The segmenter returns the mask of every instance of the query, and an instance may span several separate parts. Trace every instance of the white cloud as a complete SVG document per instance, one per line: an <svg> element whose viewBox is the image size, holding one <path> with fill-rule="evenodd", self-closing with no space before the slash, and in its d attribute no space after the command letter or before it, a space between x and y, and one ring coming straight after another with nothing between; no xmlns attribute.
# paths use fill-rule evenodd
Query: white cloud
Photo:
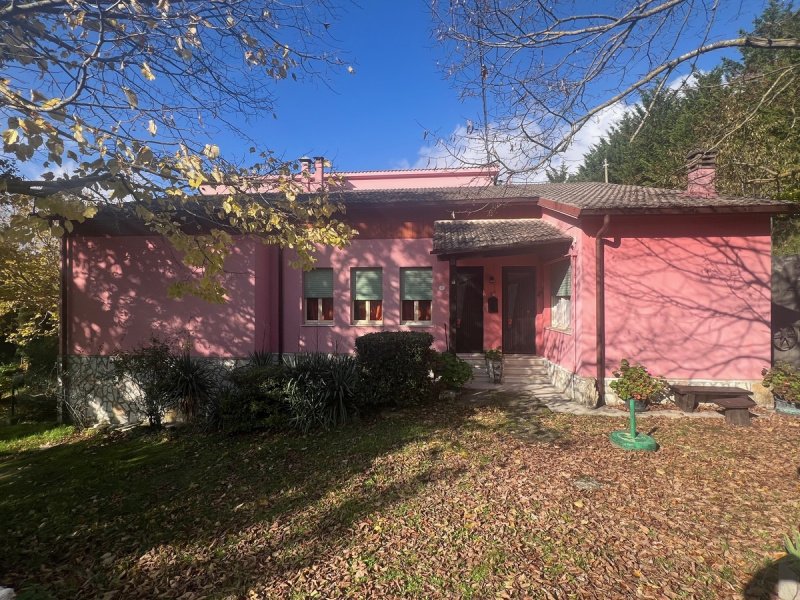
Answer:
<svg viewBox="0 0 800 600"><path fill-rule="evenodd" d="M399 161L406 165L411 162L413 168L441 168L485 164L487 155L486 148L480 131L473 131L470 125L458 125L447 139L424 144L418 149L416 158L412 161ZM567 150L551 159L550 164L554 169L566 164L570 172L575 172L592 146L597 143L624 114L639 103L618 102L604 109L590 119L584 127L576 134ZM492 153L511 169L523 171L534 161L530 158L542 153L533 144L521 145L518 137L519 130L506 127L502 131L495 125L489 127L489 136ZM678 76L667 84L668 90L681 91L697 85L697 78L701 71ZM520 181L546 181L545 170L539 169L514 178ZM535 128L529 127L529 132Z"/></svg>
<svg viewBox="0 0 800 600"><path fill-rule="evenodd" d="M446 140L440 139L435 142L422 145L417 152L417 157L413 163L413 168L445 168L483 164L487 163L487 150L482 131L473 130L470 125L458 125ZM521 128L508 127L500 128L494 125L489 127L488 134L490 151L488 155L495 156L509 169L521 173L514 177L514 181L546 181L545 169L529 170L542 151L531 142L522 140L520 134ZM628 104L618 103L598 113L575 136L567 151L550 159L551 166L558 168L562 164L566 164L572 172L582 161L583 156L627 110ZM528 134L534 131L536 127L528 127Z"/></svg>

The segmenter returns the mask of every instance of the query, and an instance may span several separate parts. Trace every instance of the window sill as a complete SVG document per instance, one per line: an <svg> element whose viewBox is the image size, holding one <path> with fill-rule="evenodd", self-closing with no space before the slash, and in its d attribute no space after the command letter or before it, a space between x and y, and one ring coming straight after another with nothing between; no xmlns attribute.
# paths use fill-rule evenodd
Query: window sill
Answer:
<svg viewBox="0 0 800 600"><path fill-rule="evenodd" d="M428 327L427 328L433 327L432 321L406 321L399 324L402 326L422 328Z"/></svg>
<svg viewBox="0 0 800 600"><path fill-rule="evenodd" d="M546 325L545 330L563 334L568 335L572 335L573 332L571 328L560 328L551 326L547 326Z"/></svg>
<svg viewBox="0 0 800 600"><path fill-rule="evenodd" d="M332 321L321 321L319 322L306 322L301 325L304 327L332 327L336 324Z"/></svg>
<svg viewBox="0 0 800 600"><path fill-rule="evenodd" d="M351 327L379 327L384 325L383 321L359 321L355 322L351 322Z"/></svg>

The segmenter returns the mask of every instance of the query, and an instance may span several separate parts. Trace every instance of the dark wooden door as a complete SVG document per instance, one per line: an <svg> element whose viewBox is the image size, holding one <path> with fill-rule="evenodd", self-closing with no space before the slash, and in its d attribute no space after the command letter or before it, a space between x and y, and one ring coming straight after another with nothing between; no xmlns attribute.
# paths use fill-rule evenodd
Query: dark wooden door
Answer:
<svg viewBox="0 0 800 600"><path fill-rule="evenodd" d="M483 352L483 267L458 267L456 273L456 308L455 312L456 322L456 352Z"/></svg>
<svg viewBox="0 0 800 600"><path fill-rule="evenodd" d="M508 353L535 354L535 347L536 287L535 270L531 267L503 267L503 352Z"/></svg>

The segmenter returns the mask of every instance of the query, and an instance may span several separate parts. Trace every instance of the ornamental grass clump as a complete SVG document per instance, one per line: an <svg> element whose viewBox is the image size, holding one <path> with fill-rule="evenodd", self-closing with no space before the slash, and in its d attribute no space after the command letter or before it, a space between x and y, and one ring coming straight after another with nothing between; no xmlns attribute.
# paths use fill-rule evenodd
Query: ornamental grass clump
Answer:
<svg viewBox="0 0 800 600"><path fill-rule="evenodd" d="M610 383L610 387L621 400L625 401L631 398L640 402L648 403L655 400L667 390L668 385L666 379L660 376L653 376L642 364L631 365L627 359L623 359L618 370L614 370L613 374L617 379Z"/></svg>

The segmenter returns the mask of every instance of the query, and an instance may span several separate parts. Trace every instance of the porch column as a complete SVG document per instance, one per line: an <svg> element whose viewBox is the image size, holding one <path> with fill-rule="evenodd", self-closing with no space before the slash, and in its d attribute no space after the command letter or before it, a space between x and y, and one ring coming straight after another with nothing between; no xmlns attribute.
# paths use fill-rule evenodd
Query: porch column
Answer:
<svg viewBox="0 0 800 600"><path fill-rule="evenodd" d="M450 325L448 334L449 336L448 347L452 352L456 352L456 334L457 312L457 267L455 258L449 258L449 319Z"/></svg>

